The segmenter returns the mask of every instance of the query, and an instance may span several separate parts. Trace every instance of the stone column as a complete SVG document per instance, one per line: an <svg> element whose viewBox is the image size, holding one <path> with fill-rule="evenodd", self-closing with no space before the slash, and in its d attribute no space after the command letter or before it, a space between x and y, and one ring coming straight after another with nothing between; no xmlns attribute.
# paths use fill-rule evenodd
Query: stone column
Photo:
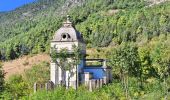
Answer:
<svg viewBox="0 0 170 100"><path fill-rule="evenodd" d="M65 79L66 83L65 86L66 84L66 88L67 90L70 86L71 84L72 83L68 81L70 81L69 78L69 71L66 71L66 81Z"/></svg>
<svg viewBox="0 0 170 100"><path fill-rule="evenodd" d="M51 65L50 70L50 80L56 85L58 80L57 75L58 70L57 69L56 63L51 62L51 63L50 67Z"/></svg>

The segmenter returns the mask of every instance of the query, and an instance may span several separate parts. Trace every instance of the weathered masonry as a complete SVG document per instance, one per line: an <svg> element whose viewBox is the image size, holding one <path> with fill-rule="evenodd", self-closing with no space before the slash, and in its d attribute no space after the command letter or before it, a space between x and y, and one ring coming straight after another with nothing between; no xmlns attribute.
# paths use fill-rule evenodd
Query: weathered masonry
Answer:
<svg viewBox="0 0 170 100"><path fill-rule="evenodd" d="M80 55L81 53L82 57L80 62L78 65L74 65L71 70L71 71L64 70L61 68L63 67L58 64L59 60L60 59L56 59L56 61L51 61L50 78L54 85L62 85L66 86L66 88L70 87L70 86L76 89L76 88L82 84L83 84L90 88L91 89L99 87L110 82L111 82L112 78L111 73L111 68L106 65L106 62L108 62L104 59L86 59L86 45L80 32L78 32L70 20L68 15L66 22L64 22L62 27L56 31L56 32L51 43L51 48L56 50L54 51L57 53L63 49L67 49L68 55L74 53L73 46L74 45L81 48ZM87 65L87 62L97 62L102 63L99 65L95 65L97 66L91 65ZM67 59L71 62L75 61L73 59L69 58Z"/></svg>

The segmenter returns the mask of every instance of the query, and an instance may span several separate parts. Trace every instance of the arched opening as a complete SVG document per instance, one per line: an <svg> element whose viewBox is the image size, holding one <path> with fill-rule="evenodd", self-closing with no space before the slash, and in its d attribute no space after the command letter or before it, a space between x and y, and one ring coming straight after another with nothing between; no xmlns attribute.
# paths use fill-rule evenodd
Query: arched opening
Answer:
<svg viewBox="0 0 170 100"><path fill-rule="evenodd" d="M65 35L64 33L62 36L63 39L66 39L67 37L66 33Z"/></svg>
<svg viewBox="0 0 170 100"><path fill-rule="evenodd" d="M61 36L62 40L67 40L71 38L69 34L67 33L63 33Z"/></svg>

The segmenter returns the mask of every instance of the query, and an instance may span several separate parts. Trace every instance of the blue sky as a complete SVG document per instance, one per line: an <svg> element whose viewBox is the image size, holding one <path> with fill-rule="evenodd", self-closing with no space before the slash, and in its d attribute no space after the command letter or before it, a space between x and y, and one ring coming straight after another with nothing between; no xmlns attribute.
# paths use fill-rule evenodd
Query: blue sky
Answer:
<svg viewBox="0 0 170 100"><path fill-rule="evenodd" d="M5 11L10 11L15 9L16 8L28 3L30 3L34 1L37 1L35 0L0 0L0 12Z"/></svg>

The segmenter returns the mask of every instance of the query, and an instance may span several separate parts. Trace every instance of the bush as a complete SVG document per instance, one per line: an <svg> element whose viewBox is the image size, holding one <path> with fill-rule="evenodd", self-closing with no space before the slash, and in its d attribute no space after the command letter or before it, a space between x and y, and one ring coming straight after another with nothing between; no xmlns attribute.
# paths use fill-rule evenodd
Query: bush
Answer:
<svg viewBox="0 0 170 100"><path fill-rule="evenodd" d="M4 79L4 75L5 75L3 70L2 67L1 62L0 65L0 96L4 89L4 83L5 83ZM1 95L0 97L1 99Z"/></svg>
<svg viewBox="0 0 170 100"><path fill-rule="evenodd" d="M26 70L24 76L25 80L30 80L28 81L27 81L31 90L33 87L33 85L35 82L40 83L44 83L48 81L50 77L50 66L48 62L42 62L42 63L35 65L33 65L31 69Z"/></svg>
<svg viewBox="0 0 170 100"><path fill-rule="evenodd" d="M5 86L6 86L5 91L3 94L3 98L6 99L20 99L24 96L28 96L29 92L28 84L24 81L22 76L20 75L14 75L10 77L8 82L7 82Z"/></svg>

